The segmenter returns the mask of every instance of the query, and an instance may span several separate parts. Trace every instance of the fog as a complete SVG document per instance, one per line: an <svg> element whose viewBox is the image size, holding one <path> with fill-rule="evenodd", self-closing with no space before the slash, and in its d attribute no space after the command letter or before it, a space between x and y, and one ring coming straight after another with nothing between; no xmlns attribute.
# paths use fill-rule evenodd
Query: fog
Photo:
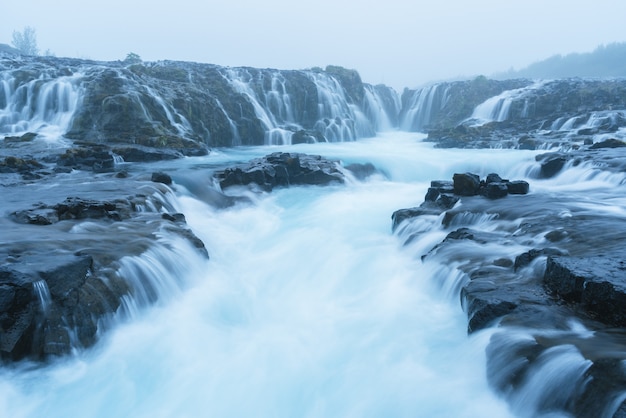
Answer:
<svg viewBox="0 0 626 418"><path fill-rule="evenodd" d="M38 45L42 53L48 50L55 55L104 60L122 59L131 51L150 61L167 59L203 62L229 66L244 66L297 69L333 64L357 69L365 82L389 84L397 89L418 86L432 81L519 69L552 55L591 51L601 44L626 41L623 25L626 4L623 0L567 1L519 0L448 0L430 1L400 0L372 1L302 0L298 2L284 0L176 1L153 0L149 1L109 0L105 2L87 2L83 0L22 0L5 2L0 5L0 43L10 44L13 31L29 26L36 28Z"/></svg>

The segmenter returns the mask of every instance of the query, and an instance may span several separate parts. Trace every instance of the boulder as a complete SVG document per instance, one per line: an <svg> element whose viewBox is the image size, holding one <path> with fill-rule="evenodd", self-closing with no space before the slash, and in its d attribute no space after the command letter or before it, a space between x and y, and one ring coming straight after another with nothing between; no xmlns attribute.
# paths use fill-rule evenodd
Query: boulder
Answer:
<svg viewBox="0 0 626 418"><path fill-rule="evenodd" d="M292 185L323 185L333 183L342 183L345 179L339 168L338 162L329 160L317 155L310 155L298 153L289 153L277 152L261 158L254 159L248 163L216 172L215 176L223 189L233 186L255 184L267 191L271 191L274 187L284 187Z"/></svg>
<svg viewBox="0 0 626 418"><path fill-rule="evenodd" d="M590 149L614 148L619 148L626 147L626 142L612 138L596 143L595 143L588 148Z"/></svg>
<svg viewBox="0 0 626 418"><path fill-rule="evenodd" d="M514 180L516 181L511 181L506 183L508 194L523 195L528 194L529 192L530 187L528 182L521 180Z"/></svg>
<svg viewBox="0 0 626 418"><path fill-rule="evenodd" d="M453 182L454 194L462 196L473 196L477 195L480 187L480 179L478 175L471 173L455 173L453 176Z"/></svg>
<svg viewBox="0 0 626 418"><path fill-rule="evenodd" d="M172 185L172 180L171 176L166 173L162 172L153 172L151 176L151 181L168 185Z"/></svg>
<svg viewBox="0 0 626 418"><path fill-rule="evenodd" d="M626 326L626 262L624 257L612 255L610 256L578 257L556 256L548 257L544 279L545 284L554 294L567 301L577 303L582 308L594 315L597 319L605 323L620 326Z"/></svg>

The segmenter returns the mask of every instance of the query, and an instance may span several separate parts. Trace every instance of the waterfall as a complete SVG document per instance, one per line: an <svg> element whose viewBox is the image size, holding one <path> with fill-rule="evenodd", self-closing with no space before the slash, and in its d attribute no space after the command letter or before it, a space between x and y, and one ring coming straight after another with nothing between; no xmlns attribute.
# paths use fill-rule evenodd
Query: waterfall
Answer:
<svg viewBox="0 0 626 418"><path fill-rule="evenodd" d="M489 98L482 103L476 106L470 118L465 121L473 126L480 126L490 122L502 122L511 118L511 107L514 102L520 100L524 100L521 112L514 117L526 118L530 116L529 111L529 104L526 96L545 85L548 82L540 81L529 86L505 91L499 95Z"/></svg>
<svg viewBox="0 0 626 418"><path fill-rule="evenodd" d="M49 138L55 138L64 134L67 130L74 114L79 105L81 94L80 83L83 75L79 73L57 77L44 73L37 78L24 82L20 82L15 74L9 71L2 74L3 78L0 87L0 134L9 135L16 135L28 132L39 133Z"/></svg>
<svg viewBox="0 0 626 418"><path fill-rule="evenodd" d="M446 88L442 94L438 93L441 89L439 83L431 86L420 89L413 92L407 106L405 106L406 112L403 117L400 125L403 130L408 131L422 131L429 125L434 111L443 108L447 102L448 97ZM438 105L437 109L434 108Z"/></svg>
<svg viewBox="0 0 626 418"><path fill-rule="evenodd" d="M387 90L388 95L391 99L391 103L386 103L385 98L373 85L365 84L365 92L364 103L362 107L367 118L373 124L374 128L377 132L387 131L396 127L396 123L392 121L392 116L395 120L398 115L401 109L401 104L397 93L391 89Z"/></svg>
<svg viewBox="0 0 626 418"><path fill-rule="evenodd" d="M45 280L40 280L33 282L33 289L38 298L40 302L43 313L46 314L50 305L52 301L50 292L47 284Z"/></svg>

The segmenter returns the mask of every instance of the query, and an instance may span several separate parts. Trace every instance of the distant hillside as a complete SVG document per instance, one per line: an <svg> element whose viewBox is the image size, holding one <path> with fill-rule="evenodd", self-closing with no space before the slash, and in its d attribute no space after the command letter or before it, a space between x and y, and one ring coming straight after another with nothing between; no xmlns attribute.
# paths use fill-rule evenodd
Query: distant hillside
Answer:
<svg viewBox="0 0 626 418"><path fill-rule="evenodd" d="M561 55L556 55L544 60L532 64L526 68L518 71L512 70L494 75L494 78L506 79L515 78L549 79L575 77L596 77L600 78L613 77L626 77L626 42L599 46L591 53L574 53L563 56Z"/></svg>

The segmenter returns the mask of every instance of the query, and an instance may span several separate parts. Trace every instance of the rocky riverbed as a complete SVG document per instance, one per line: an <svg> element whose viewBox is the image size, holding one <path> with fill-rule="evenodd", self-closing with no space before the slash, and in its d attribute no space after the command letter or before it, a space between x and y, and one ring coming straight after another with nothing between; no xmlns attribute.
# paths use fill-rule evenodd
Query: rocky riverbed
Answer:
<svg viewBox="0 0 626 418"><path fill-rule="evenodd" d="M391 219L396 234L409 246L423 230L423 218L429 218L446 232L445 238L420 256L427 263L431 260L449 263L461 273L457 285L463 307L468 317L468 333L496 324L503 330L526 329L531 337L523 342L508 339L505 332L496 334L489 345L487 361L491 382L502 393L511 395L525 383L534 369L546 361L546 354L563 347L574 347L589 362L585 374L588 380L578 393L567 399L557 401L546 399L544 408L562 409L578 417L595 417L602 408L616 408L615 416L623 416L626 406L616 407L626 389L626 374L620 366L626 358L626 262L623 241L626 236L626 220L621 203L591 198L586 202L564 200L562 193L552 193L548 190L533 191L533 184L524 184L519 193L511 194L511 186L516 182L503 181L495 173L482 180L472 173L459 173L451 180L434 180L421 206L396 211ZM597 176L604 172L623 173L624 148L612 141L606 146L591 146L572 153L539 155L535 175L539 184L541 178L552 177L583 164L598 167ZM561 166L547 171L546 164L554 158L563 158ZM585 331L573 326L573 318Z"/></svg>

